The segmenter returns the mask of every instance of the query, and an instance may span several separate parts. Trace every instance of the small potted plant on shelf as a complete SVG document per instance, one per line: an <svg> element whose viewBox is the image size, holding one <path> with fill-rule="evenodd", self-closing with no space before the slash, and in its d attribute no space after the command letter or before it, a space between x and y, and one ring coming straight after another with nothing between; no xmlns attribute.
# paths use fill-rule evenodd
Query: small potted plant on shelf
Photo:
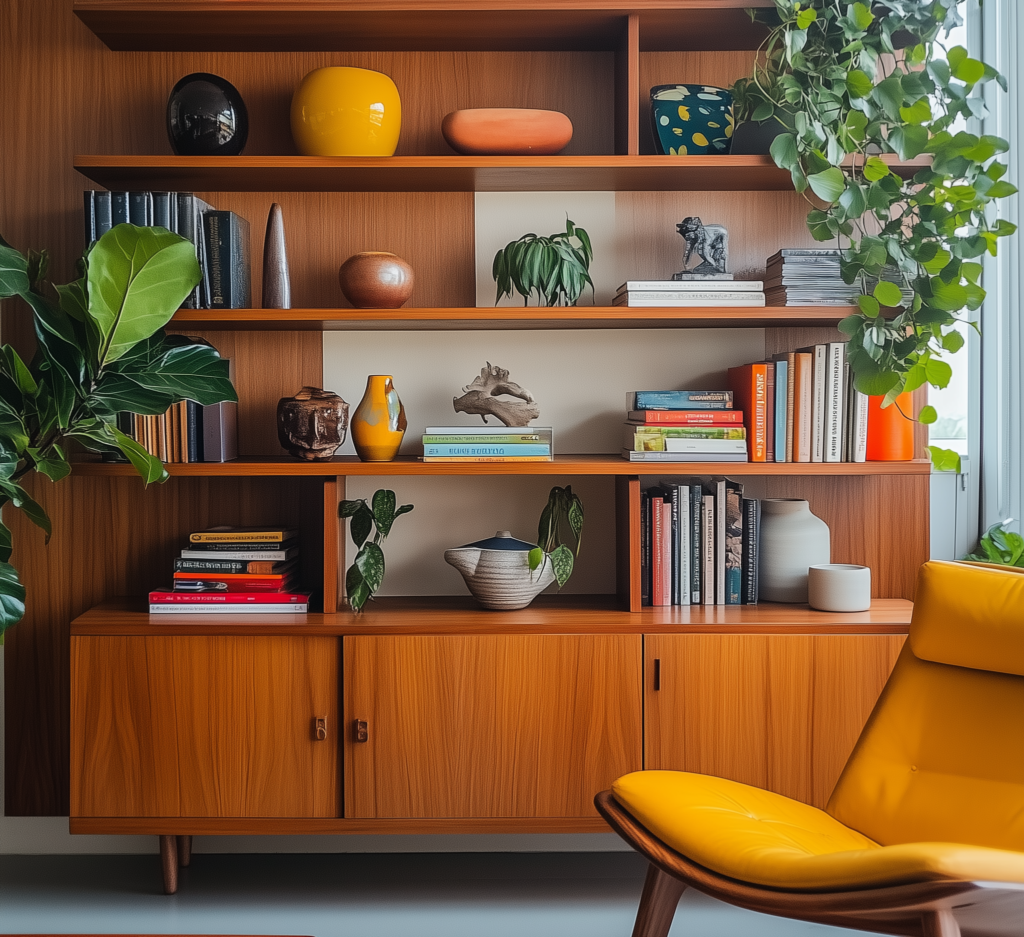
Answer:
<svg viewBox="0 0 1024 937"><path fill-rule="evenodd" d="M38 473L57 483L71 472L65 445L72 439L94 453L122 453L147 483L167 481L165 465L117 426L119 412L158 415L185 398L206 405L238 399L228 377L228 364L211 345L164 333L163 327L201 279L192 243L166 230L122 224L113 228L92 245L80 262L80 277L70 283L48 289L46 251L24 255L0 239L0 299L19 296L31 309L38 350L27 364L10 344L0 348L0 506L10 502L50 537L51 525L47 514L20 482L29 473ZM0 521L0 633L24 617L25 590L9 560L12 550L12 532Z"/></svg>
<svg viewBox="0 0 1024 937"><path fill-rule="evenodd" d="M996 253L998 240L1016 230L1009 221L988 217L993 202L1017 191L1004 177L1007 167L997 157L1008 150L1007 140L957 129L957 121L981 117L985 107L975 89L994 80L1005 90L1005 78L958 46L943 50L938 40L963 21L954 3L881 0L838 4L830 0L775 0L775 10L749 12L771 27L756 61L753 76L739 87L751 120L776 120L786 127L770 144L774 163L791 173L794 185L809 201L808 227L815 240L840 242L844 281L862 285L857 311L838 326L849 336L848 353L857 389L892 405L900 394L928 385L944 389L952 373L943 356L957 352L965 343L960 327L983 302L981 256ZM936 468L959 470L959 457L954 451L928 447ZM913 173L895 170L882 154L905 161L928 157ZM884 269L895 269L912 300L905 301L899 285L880 278ZM926 405L917 418L928 424L938 417L934 408Z"/></svg>
<svg viewBox="0 0 1024 937"><path fill-rule="evenodd" d="M370 504L364 499L344 499L339 506L339 517L351 518L350 533L358 551L346 575L346 591L349 604L353 611L358 613L380 588L385 572L385 560L382 544L391 531L394 521L400 516L413 510L414 506L410 504L398 506L395 491L379 488L372 497Z"/></svg>
<svg viewBox="0 0 1024 937"><path fill-rule="evenodd" d="M566 230L544 237L529 233L510 243L496 254L491 268L497 289L496 303L506 296L512 297L513 290L523 297L524 307L534 292L545 306L575 306L586 285L594 288L588 269L594 256L588 232L567 219Z"/></svg>

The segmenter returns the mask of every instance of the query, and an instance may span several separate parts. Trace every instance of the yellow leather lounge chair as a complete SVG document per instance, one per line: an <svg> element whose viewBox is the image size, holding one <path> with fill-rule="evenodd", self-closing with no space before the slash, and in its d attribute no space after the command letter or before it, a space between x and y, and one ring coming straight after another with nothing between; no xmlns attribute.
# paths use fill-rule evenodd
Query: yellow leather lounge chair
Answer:
<svg viewBox="0 0 1024 937"><path fill-rule="evenodd" d="M727 902L760 912L880 933L926 937L1014 937L1024 936L1024 576L1021 571L932 561L921 568L910 636L824 811L773 793L724 779L684 772L642 771L624 775L594 801L614 830L650 861L633 937L666 937L679 899L687 884Z"/></svg>

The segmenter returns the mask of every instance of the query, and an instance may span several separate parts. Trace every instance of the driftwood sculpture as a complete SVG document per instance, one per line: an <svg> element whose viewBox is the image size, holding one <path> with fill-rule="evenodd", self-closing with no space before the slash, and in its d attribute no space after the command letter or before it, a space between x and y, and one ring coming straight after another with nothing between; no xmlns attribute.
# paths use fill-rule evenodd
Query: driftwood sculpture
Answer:
<svg viewBox="0 0 1024 937"><path fill-rule="evenodd" d="M530 421L539 417L539 407L530 392L509 380L509 371L487 363L477 378L463 389L463 395L453 399L454 411L480 415L485 424L490 414L507 426L523 427L529 425ZM519 398L510 401L507 397ZM504 400L500 395L507 395Z"/></svg>

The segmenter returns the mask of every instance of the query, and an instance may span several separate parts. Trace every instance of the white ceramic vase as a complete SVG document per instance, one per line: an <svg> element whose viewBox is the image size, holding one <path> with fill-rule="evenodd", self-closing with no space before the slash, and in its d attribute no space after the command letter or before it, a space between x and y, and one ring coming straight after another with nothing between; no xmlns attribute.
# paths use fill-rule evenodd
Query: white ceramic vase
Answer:
<svg viewBox="0 0 1024 937"><path fill-rule="evenodd" d="M808 601L808 571L811 566L831 563L830 532L826 523L811 513L807 500L791 499L762 499L761 504L761 518L759 552L759 598L765 601L795 603L803 603Z"/></svg>
<svg viewBox="0 0 1024 937"><path fill-rule="evenodd" d="M494 537L445 551L444 559L461 573L470 591L484 608L495 610L515 610L528 606L539 593L555 580L551 559L546 555L538 569L530 570L528 560L529 552L537 545L514 539L508 531L498 531Z"/></svg>

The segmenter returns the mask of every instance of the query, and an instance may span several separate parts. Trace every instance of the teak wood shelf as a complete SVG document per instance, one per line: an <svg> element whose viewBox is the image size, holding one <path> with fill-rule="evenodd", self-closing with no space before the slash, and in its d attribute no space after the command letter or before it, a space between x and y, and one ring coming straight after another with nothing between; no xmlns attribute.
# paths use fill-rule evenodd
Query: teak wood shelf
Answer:
<svg viewBox="0 0 1024 937"><path fill-rule="evenodd" d="M489 192L544 191L792 191L790 172L777 168L770 156L754 155L670 156L648 155L536 156L399 156L383 158L274 156L205 157L80 155L75 158L74 167L93 182L113 190L128 189L258 192ZM889 155L884 159L901 175L911 175L929 162L925 158L903 164Z"/></svg>
<svg viewBox="0 0 1024 937"><path fill-rule="evenodd" d="M668 307L646 308L615 306L515 307L453 307L382 309L234 309L230 310L182 309L175 314L169 327L175 329L310 331L447 330L512 330L707 328L766 328L792 326L833 326L857 309L851 306L765 307Z"/></svg>
<svg viewBox="0 0 1024 937"><path fill-rule="evenodd" d="M427 463L415 456L400 456L390 462L361 462L356 456L340 456L326 461L304 462L288 458L240 458L226 463L168 463L165 468L173 476L275 476L298 477L375 476L565 475L659 476L725 474L743 476L918 476L931 474L931 464L927 459L902 462L784 463L662 462L646 463L630 462L615 455L562 455L550 462L508 463ZM88 476L137 478L137 472L130 464L93 461L73 462L73 474Z"/></svg>
<svg viewBox="0 0 1024 937"><path fill-rule="evenodd" d="M630 13L639 18L639 43L642 50L737 50L757 48L766 31L752 24L744 8L773 6L769 0L507 0L287 0L76 0L74 8L79 18L112 50L174 51L493 51L616 50Z"/></svg>

